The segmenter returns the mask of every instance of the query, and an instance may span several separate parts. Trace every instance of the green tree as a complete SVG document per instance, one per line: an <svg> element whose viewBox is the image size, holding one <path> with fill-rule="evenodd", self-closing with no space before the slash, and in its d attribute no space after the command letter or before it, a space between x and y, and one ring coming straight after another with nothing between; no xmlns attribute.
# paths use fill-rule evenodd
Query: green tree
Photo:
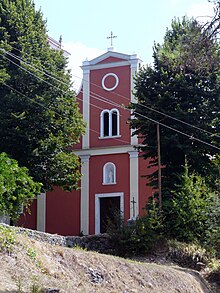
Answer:
<svg viewBox="0 0 220 293"><path fill-rule="evenodd" d="M183 173L179 177L180 184L176 185L176 190L172 192L172 199L164 202L163 209L165 235L169 235L169 237L182 241L187 242L199 241L200 243L204 243L207 236L207 232L210 227L215 221L214 216L215 204L219 197L213 192L210 189L206 184L203 178L195 173L189 174L189 169L186 162Z"/></svg>
<svg viewBox="0 0 220 293"><path fill-rule="evenodd" d="M192 169L202 176L206 177L209 182L214 182L216 171L216 167L213 160L218 150L193 139L195 137L214 145L219 146L219 139L216 135L220 135L220 111L219 70L220 54L219 45L215 38L211 38L203 29L202 25L195 20L189 20L183 17L182 21L175 19L172 23L171 29L166 31L163 45L154 45L154 67L148 66L141 69L136 78L135 85L135 92L137 103L133 103L131 107L134 111L134 117L131 122L131 126L137 135L143 139L141 149L144 153L144 158L151 158L150 166L157 166L157 141L156 124L145 117L147 117L174 128L189 135L191 139L179 133L162 126L160 127L161 135L161 162L164 167L162 170L162 180L163 196L170 196L170 190L174 190L176 185L179 181L179 177L175 175L182 173L186 156ZM152 110L152 108L205 130L213 132L213 136L208 133L188 126ZM157 185L157 172L154 172L150 177L152 184Z"/></svg>
<svg viewBox="0 0 220 293"><path fill-rule="evenodd" d="M43 183L44 189L50 189L53 185L57 185L67 190L77 188L77 183L80 178L79 161L78 157L71 152L73 144L77 143L84 130L84 124L76 102L75 94L71 89L71 75L67 68L68 62L62 50L57 51L49 46L46 25L41 12L36 10L32 0L0 0L0 90L1 94L0 101L0 152L5 152L18 161L20 166L26 166L34 180Z"/></svg>
<svg viewBox="0 0 220 293"><path fill-rule="evenodd" d="M39 193L41 188L41 184L34 182L32 178L28 175L28 171L26 167L19 167L17 161L8 157L5 153L1 153L0 156L0 212L8 215L11 219L16 220L19 216L19 210L23 207L28 207L30 204L32 199L36 198Z"/></svg>
<svg viewBox="0 0 220 293"><path fill-rule="evenodd" d="M220 1L218 0L209 0L207 1L213 3L213 10L214 14L211 20L207 21L207 22L204 27L205 27L205 29L209 34L211 36L215 35L216 37L219 33L220 25Z"/></svg>

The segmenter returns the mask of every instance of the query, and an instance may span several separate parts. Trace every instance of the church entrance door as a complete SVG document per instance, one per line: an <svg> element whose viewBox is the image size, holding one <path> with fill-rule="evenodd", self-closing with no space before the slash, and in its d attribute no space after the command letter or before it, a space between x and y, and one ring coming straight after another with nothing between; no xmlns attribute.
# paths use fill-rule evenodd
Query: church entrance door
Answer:
<svg viewBox="0 0 220 293"><path fill-rule="evenodd" d="M123 217L124 213L124 193L122 192L117 192L113 193L109 193L97 194L95 196L95 234L104 233L106 232L107 228L108 221L110 220L110 221L114 219L115 213L120 212Z"/></svg>
<svg viewBox="0 0 220 293"><path fill-rule="evenodd" d="M100 198L100 233L106 233L107 231L108 223L114 221L116 216L120 211L120 197L118 196L116 197L108 197Z"/></svg>

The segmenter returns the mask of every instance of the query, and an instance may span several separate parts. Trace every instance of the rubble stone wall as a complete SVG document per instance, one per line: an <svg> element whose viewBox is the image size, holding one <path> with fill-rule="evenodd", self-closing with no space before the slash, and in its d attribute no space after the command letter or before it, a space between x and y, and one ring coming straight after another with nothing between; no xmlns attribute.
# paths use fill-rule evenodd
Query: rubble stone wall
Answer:
<svg viewBox="0 0 220 293"><path fill-rule="evenodd" d="M46 242L52 245L57 245L69 247L81 247L81 248L102 253L110 254L114 254L114 250L109 240L109 238L108 234L104 234L84 236L80 237L81 236L63 236L55 234L52 234L34 230L24 228L20 227L9 226L9 225L2 223L0 223L0 225L3 225L9 227L13 229L18 233L27 235L29 237L42 242Z"/></svg>

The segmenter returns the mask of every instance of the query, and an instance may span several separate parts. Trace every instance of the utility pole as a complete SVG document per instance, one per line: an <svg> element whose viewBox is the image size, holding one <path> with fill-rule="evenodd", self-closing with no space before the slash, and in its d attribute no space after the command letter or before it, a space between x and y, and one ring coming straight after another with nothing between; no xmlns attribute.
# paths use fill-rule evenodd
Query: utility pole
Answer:
<svg viewBox="0 0 220 293"><path fill-rule="evenodd" d="M162 199L161 182L161 158L160 141L160 126L158 122L157 124L157 149L158 155L157 153L158 159L158 185L159 201L159 209L161 213L162 210Z"/></svg>

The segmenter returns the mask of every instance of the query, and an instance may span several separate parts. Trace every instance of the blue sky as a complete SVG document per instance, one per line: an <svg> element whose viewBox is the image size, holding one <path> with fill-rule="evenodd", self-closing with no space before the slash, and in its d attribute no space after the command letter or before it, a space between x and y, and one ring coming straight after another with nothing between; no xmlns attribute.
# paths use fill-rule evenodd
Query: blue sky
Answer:
<svg viewBox="0 0 220 293"><path fill-rule="evenodd" d="M181 17L185 15L197 17L200 16L209 16L213 14L213 6L206 0L138 0L134 1L126 0L61 0L34 0L37 10L41 8L44 17L47 21L47 26L49 35L58 41L61 34L64 48L71 53L70 64L75 80L76 87L78 87L79 79L75 76L81 76L81 71L79 67L86 58L89 60L105 52L110 45L110 40L107 39L111 31L117 36L113 41L115 51L130 54L136 53L140 56L144 63L152 63L152 49L154 42L161 43L167 27L170 27L171 21L174 17ZM206 18L200 18L201 21Z"/></svg>

